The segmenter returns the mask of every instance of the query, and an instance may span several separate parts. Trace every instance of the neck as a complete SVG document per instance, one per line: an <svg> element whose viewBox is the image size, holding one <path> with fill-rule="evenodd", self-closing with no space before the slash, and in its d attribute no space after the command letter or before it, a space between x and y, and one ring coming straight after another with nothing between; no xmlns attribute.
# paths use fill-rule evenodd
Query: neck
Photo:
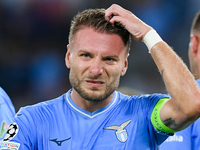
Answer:
<svg viewBox="0 0 200 150"><path fill-rule="evenodd" d="M74 89L72 89L72 91L70 95L72 100L73 100L74 103L83 109L89 111L89 112L93 112L100 109L106 107L112 100L114 95L114 91L107 99L100 101L96 101L98 102L86 100L80 96L78 92Z"/></svg>

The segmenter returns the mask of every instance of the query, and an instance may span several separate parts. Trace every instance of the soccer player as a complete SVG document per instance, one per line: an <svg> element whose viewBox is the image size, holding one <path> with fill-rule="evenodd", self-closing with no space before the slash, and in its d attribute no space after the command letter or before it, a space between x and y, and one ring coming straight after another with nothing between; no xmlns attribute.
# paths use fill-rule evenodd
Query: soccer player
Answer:
<svg viewBox="0 0 200 150"><path fill-rule="evenodd" d="M181 131L173 135L175 136L170 137L160 146L160 150L175 150L179 149L184 150L199 150L200 148L200 119L199 119L196 121L191 125L187 128ZM200 88L200 11L199 11L194 18L193 21L190 33L190 40L188 53L190 66L190 69L196 80Z"/></svg>
<svg viewBox="0 0 200 150"><path fill-rule="evenodd" d="M161 38L153 28L146 24L129 11L116 4L114 4L107 9L89 9L77 14L72 21L66 55L66 66L71 69L69 76L72 89L65 94L55 99L37 104L33 106L28 106L20 109L13 122L10 126L4 138L1 149L32 150L56 150L60 149L71 150L128 150L132 149L139 150L157 150L159 145L170 135L177 131L184 129L195 121L200 115L200 91L197 84L192 75L180 58L174 52ZM166 95L159 94L132 96L125 95L115 90L119 84L120 76L125 75L128 67L128 57L129 53L131 36L137 41L144 41L164 80L167 89L171 96L171 99Z"/></svg>
<svg viewBox="0 0 200 150"><path fill-rule="evenodd" d="M12 121L13 116L14 118L15 113L15 109L9 97L5 91L0 87L0 144L2 143L3 137L4 137L9 126Z"/></svg>

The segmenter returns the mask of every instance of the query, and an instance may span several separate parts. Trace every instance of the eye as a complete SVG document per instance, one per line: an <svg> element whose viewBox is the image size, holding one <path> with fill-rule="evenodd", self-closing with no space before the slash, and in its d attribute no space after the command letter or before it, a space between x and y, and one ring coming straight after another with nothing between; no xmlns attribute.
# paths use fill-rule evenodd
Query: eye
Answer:
<svg viewBox="0 0 200 150"><path fill-rule="evenodd" d="M104 60L108 61L114 61L114 59L109 57Z"/></svg>
<svg viewBox="0 0 200 150"><path fill-rule="evenodd" d="M86 58L90 57L89 54L81 54L81 56Z"/></svg>
<svg viewBox="0 0 200 150"><path fill-rule="evenodd" d="M107 56L109 57L105 57L104 60L107 61L111 61L109 62L116 61L119 59L117 57L113 56Z"/></svg>
<svg viewBox="0 0 200 150"><path fill-rule="evenodd" d="M89 53L87 53L83 52L85 53L80 53L79 56L81 59L86 60L90 60L92 57L93 56Z"/></svg>
<svg viewBox="0 0 200 150"><path fill-rule="evenodd" d="M108 57L104 58L104 61L108 64L114 64L118 61L114 58L112 57Z"/></svg>

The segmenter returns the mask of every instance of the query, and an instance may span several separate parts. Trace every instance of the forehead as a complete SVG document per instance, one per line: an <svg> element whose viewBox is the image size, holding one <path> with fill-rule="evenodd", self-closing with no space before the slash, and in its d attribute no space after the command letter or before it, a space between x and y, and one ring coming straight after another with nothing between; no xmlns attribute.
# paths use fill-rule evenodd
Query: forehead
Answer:
<svg viewBox="0 0 200 150"><path fill-rule="evenodd" d="M105 32L102 33L98 32L91 28L82 28L84 29L80 29L75 35L71 46L73 49L74 50L85 50L103 52L107 52L112 53L117 55L121 53L125 53L125 50L126 48L120 36L116 34L109 34Z"/></svg>

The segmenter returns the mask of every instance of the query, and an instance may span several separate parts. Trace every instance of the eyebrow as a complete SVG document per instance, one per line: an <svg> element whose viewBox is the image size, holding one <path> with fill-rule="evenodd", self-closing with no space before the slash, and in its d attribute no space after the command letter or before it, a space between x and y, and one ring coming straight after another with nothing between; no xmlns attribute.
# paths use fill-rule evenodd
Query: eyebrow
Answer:
<svg viewBox="0 0 200 150"><path fill-rule="evenodd" d="M108 56L103 56L103 58L109 58L107 57L114 58L118 58L118 55L106 55Z"/></svg>
<svg viewBox="0 0 200 150"><path fill-rule="evenodd" d="M83 49L80 50L76 53L87 53L93 55L93 53L91 51ZM112 55L108 55L102 56L103 58L110 57L114 58L118 58L119 56L115 54L110 54Z"/></svg>

